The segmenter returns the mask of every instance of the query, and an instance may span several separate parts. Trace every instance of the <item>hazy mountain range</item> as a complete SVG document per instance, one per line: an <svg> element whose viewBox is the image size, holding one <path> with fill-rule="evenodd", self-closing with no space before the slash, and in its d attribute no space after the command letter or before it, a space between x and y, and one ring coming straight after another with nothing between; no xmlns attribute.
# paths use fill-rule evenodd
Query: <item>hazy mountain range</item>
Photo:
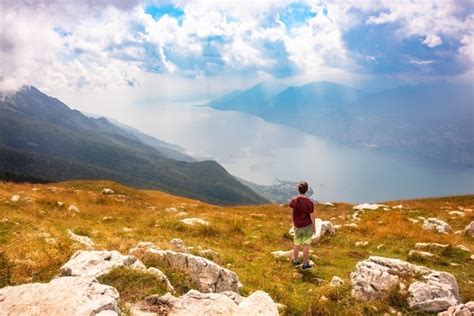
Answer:
<svg viewBox="0 0 474 316"><path fill-rule="evenodd" d="M301 86L283 88L270 82L263 82L245 91L236 91L208 103L214 109L246 112L260 117L268 121L287 125L298 128L308 133L342 143L398 153L409 153L420 157L473 167L474 165L474 90L471 86L444 83L404 86L376 93L368 93L344 85L327 82L314 82Z"/></svg>
<svg viewBox="0 0 474 316"><path fill-rule="evenodd" d="M0 175L2 179L40 181L56 181L72 179L110 179L135 187L159 189L171 193L218 204L251 204L267 202L266 200L238 181L215 161L196 161L179 151L179 147L163 142L129 127L118 126L103 118L89 118L77 110L73 110L57 99L48 96L33 87L27 87L11 95L3 95L0 101Z"/></svg>

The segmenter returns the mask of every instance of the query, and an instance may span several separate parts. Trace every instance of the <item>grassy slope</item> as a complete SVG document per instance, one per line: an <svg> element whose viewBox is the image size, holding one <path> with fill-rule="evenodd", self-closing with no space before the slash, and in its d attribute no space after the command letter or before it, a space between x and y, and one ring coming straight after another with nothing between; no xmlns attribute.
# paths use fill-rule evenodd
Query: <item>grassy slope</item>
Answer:
<svg viewBox="0 0 474 316"><path fill-rule="evenodd" d="M0 183L0 255L0 282L16 284L35 281L47 281L55 275L60 267L80 245L75 244L67 238L66 229L72 229L78 233L90 236L100 249L115 249L125 253L139 241L151 241L164 248L170 248L169 240L175 237L181 238L189 246L213 249L219 253L217 262L235 271L244 285L244 295L260 289L268 292L275 300L288 306L287 314L337 314L341 315L378 314L388 311L389 305L385 302L359 303L350 298L349 273L354 270L355 264L371 255L379 255L407 260L408 251L414 248L415 242L430 242L462 244L474 249L474 241L463 235L444 235L422 230L421 225L409 222L406 218L419 216L444 218L456 230L463 229L474 217L474 211L464 217L455 219L447 215L448 208L454 210L461 206L474 209L474 196L402 201L409 209L401 210L365 212L357 229L340 229L336 236L313 247L317 256L315 269L305 273L301 280L293 279L294 270L288 261L278 261L271 256L271 251L291 249L293 243L286 235L290 224L289 210L272 205L231 207L219 207L155 191L143 191L131 189L112 182L99 181L93 182L75 181L67 183L39 185ZM437 259L426 261L409 261L452 273L457 277L463 302L473 298L474 261L469 259L469 254L450 248ZM141 295L121 293L123 297L136 300L150 293L160 292L159 286L140 281L140 274L126 276ZM318 206L316 216L324 219L351 214L353 206L339 202L336 207ZM170 206L209 221L210 227L191 227L181 224L175 212L166 211ZM342 277L347 285L336 291L317 279L329 281L333 275ZM124 197L99 195L103 187L111 187ZM354 248L354 241L370 241L367 248ZM70 204L77 205L82 212L77 214L66 210ZM391 303L397 310L403 310L404 306L394 298ZM186 282L178 273L170 277L176 286L178 280ZM13 194L20 194L22 201L14 203L9 200ZM347 224L347 220L339 218L331 221L335 224ZM329 302L319 302L322 294L329 298ZM104 279L114 284L114 275ZM128 232L124 232L123 227L133 228ZM61 207L57 206L58 201L66 203ZM384 247L378 250L377 245L384 243ZM388 202L393 206L400 202ZM461 264L451 267L452 262ZM24 201L28 197L35 201ZM113 217L107 221L103 217ZM142 288L140 284L149 284Z"/></svg>

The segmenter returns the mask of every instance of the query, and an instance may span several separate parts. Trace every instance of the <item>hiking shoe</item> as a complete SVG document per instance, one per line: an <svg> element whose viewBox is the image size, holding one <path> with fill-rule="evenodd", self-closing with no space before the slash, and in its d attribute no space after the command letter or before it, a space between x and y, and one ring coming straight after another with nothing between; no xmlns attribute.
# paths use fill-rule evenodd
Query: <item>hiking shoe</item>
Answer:
<svg viewBox="0 0 474 316"><path fill-rule="evenodd" d="M297 267L301 265L303 263L299 260L293 260L292 263L294 267Z"/></svg>
<svg viewBox="0 0 474 316"><path fill-rule="evenodd" d="M302 266L302 269L303 271L308 270L312 268L312 266L307 262L308 263L304 263Z"/></svg>

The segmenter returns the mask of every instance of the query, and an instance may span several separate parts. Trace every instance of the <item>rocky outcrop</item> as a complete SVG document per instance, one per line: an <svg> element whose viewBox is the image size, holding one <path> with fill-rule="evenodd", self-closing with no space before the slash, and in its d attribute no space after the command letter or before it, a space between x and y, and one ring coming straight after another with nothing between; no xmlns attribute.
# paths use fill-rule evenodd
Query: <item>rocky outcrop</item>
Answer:
<svg viewBox="0 0 474 316"><path fill-rule="evenodd" d="M209 224L210 223L202 219L198 218L185 218L187 219L182 219L181 222L187 225L191 225L191 226L196 224L201 225L208 226Z"/></svg>
<svg viewBox="0 0 474 316"><path fill-rule="evenodd" d="M410 308L423 311L436 312L445 310L450 306L458 304L460 300L457 282L453 275L445 272L434 271L425 267L415 265L399 259L395 259L372 256L368 259L357 263L355 271L351 273L352 295L357 299L366 301L386 298L401 282L410 284L410 280L416 280L409 285L407 301Z"/></svg>
<svg viewBox="0 0 474 316"><path fill-rule="evenodd" d="M152 258L157 261L161 265L186 273L191 279L199 291L206 293L211 292L211 293L229 291L239 292L239 281L237 275L232 271L222 267L215 263L205 258L186 253L181 253L169 250L162 250L158 249L151 243L141 242L134 248L130 250L130 254Z"/></svg>
<svg viewBox="0 0 474 316"><path fill-rule="evenodd" d="M445 312L438 313L438 316L470 316L474 315L474 301L469 301L467 303L449 307L448 310L444 311Z"/></svg>
<svg viewBox="0 0 474 316"><path fill-rule="evenodd" d="M15 286L11 286L0 289L0 315L75 315L79 316L100 315L119 315L119 310L117 301L119 297L118 292L112 287L98 283L94 278L86 277L61 277L44 284L38 283L34 283Z"/></svg>
<svg viewBox="0 0 474 316"><path fill-rule="evenodd" d="M246 298L234 293L225 292L221 293L201 293L195 290L190 290L188 293L178 298L168 294L161 296L156 295L146 298L146 304L141 304L143 309L156 310L161 310L165 309L168 316L190 316L213 315L246 316L254 315L269 316L278 316L278 310L277 306L268 294L258 290Z"/></svg>
<svg viewBox="0 0 474 316"><path fill-rule="evenodd" d="M79 276L98 277L108 273L115 268L124 266L143 270L146 269L142 262L135 257L130 255L123 255L116 251L84 251L80 250L75 253L60 269L60 274L63 276Z"/></svg>
<svg viewBox="0 0 474 316"><path fill-rule="evenodd" d="M470 224L465 227L464 232L467 236L474 237L474 222L473 220Z"/></svg>
<svg viewBox="0 0 474 316"><path fill-rule="evenodd" d="M429 219L425 219L422 228L425 230L432 230L436 231L440 233L448 233L452 230L451 229L450 225L444 221L436 218L427 218Z"/></svg>

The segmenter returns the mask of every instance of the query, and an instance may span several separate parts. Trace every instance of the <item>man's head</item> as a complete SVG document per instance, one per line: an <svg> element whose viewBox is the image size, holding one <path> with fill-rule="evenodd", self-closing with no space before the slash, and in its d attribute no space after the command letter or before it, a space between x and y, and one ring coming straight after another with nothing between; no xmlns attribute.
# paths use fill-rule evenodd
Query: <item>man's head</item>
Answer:
<svg viewBox="0 0 474 316"><path fill-rule="evenodd" d="M308 183L304 181L303 181L298 184L298 190L300 194L305 194L308 190Z"/></svg>

